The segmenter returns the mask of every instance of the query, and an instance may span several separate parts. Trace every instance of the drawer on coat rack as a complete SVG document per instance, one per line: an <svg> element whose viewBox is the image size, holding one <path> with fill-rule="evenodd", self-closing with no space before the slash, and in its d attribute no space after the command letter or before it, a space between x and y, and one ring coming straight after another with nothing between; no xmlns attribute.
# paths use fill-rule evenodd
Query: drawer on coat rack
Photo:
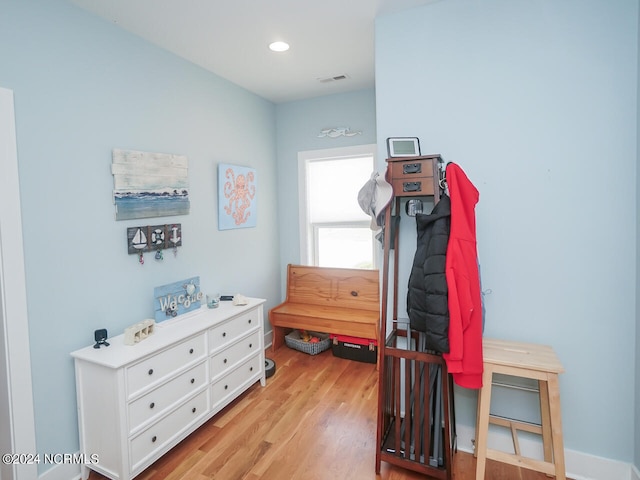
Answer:
<svg viewBox="0 0 640 480"><path fill-rule="evenodd" d="M422 196L434 194L434 162L439 157L433 157L400 158L387 159L390 165L390 178L388 179L392 186L395 196Z"/></svg>

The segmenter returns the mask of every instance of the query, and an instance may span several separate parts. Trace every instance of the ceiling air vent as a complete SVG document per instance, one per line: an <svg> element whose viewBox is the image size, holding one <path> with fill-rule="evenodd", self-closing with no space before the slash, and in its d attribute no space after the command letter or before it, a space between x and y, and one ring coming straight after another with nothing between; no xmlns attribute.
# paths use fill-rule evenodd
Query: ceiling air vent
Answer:
<svg viewBox="0 0 640 480"><path fill-rule="evenodd" d="M342 80L349 78L347 75L343 74L339 75L330 77L318 78L319 83L329 83Z"/></svg>

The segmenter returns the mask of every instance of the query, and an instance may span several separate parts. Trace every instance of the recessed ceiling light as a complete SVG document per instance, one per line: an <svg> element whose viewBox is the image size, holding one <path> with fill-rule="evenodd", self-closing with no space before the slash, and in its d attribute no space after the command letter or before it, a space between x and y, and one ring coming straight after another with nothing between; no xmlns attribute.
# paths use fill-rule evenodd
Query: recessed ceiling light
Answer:
<svg viewBox="0 0 640 480"><path fill-rule="evenodd" d="M269 45L270 50L274 51L275 52L282 52L286 51L291 47L285 42L281 41L277 41L272 43Z"/></svg>

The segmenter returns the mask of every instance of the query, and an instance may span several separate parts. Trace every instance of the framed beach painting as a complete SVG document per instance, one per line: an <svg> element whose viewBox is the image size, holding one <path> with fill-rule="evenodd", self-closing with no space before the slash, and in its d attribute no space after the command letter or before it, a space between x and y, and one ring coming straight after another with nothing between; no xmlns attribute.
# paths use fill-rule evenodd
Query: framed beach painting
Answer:
<svg viewBox="0 0 640 480"><path fill-rule="evenodd" d="M186 156L169 154L144 152L129 150L114 149L112 157L112 172L114 180L114 187L113 194L116 211L116 220L123 220L188 214L190 209L188 173L188 162Z"/></svg>
<svg viewBox="0 0 640 480"><path fill-rule="evenodd" d="M218 164L218 230L255 227L257 223L257 210L256 206L257 184L256 170L248 167L226 164Z"/></svg>

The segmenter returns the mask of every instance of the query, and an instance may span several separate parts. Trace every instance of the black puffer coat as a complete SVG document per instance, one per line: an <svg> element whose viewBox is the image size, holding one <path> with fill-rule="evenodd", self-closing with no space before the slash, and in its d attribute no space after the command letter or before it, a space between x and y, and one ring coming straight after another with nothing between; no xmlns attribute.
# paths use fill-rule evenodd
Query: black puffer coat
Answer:
<svg viewBox="0 0 640 480"><path fill-rule="evenodd" d="M409 281L407 299L407 307L411 328L426 333L426 348L440 353L449 353L448 329L449 325L448 293L445 271L446 255L450 230L451 207L450 198L444 194L429 215L420 214L416 215L417 235L417 246Z"/></svg>

